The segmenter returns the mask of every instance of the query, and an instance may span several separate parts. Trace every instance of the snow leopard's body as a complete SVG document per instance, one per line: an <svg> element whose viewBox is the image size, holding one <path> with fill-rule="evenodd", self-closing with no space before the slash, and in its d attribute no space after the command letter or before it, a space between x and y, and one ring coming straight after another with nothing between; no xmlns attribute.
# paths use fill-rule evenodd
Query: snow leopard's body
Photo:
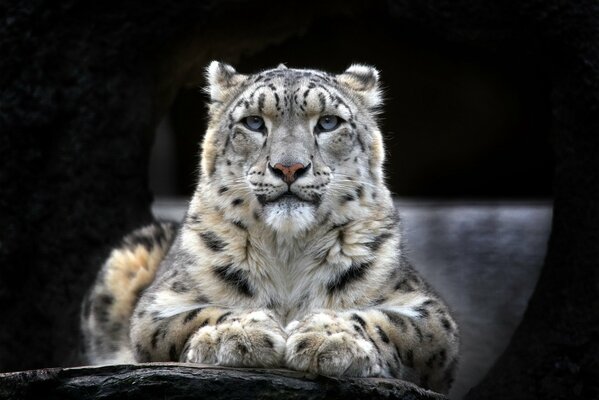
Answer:
<svg viewBox="0 0 599 400"><path fill-rule="evenodd" d="M278 68L247 76L238 74L232 67L215 62L209 66L210 119L202 148L200 180L180 230L169 224L156 224L133 233L111 254L85 302L82 320L88 358L92 363L165 361L169 360L239 366L284 367L331 375L400 377L444 393L450 388L457 364L458 330L445 305L407 263L402 253L399 220L383 178L384 144L374 116L381 102L376 69L356 64L338 76L319 71Z"/></svg>

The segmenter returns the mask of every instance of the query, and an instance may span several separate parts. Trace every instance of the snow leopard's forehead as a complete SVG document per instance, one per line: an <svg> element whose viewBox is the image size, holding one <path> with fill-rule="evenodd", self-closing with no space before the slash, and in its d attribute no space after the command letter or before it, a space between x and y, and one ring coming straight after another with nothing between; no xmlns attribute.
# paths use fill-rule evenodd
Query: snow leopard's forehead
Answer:
<svg viewBox="0 0 599 400"><path fill-rule="evenodd" d="M334 114L351 123L358 108L357 99L341 86L334 76L322 71L294 69L272 69L248 77L246 83L240 87L238 94L233 101L229 109L229 118L235 119L250 112L273 118L284 119L290 119L294 117L309 117L317 115Z"/></svg>
<svg viewBox="0 0 599 400"><path fill-rule="evenodd" d="M303 69L287 68L282 64L275 68L248 75L239 73L231 66L217 62L212 62L207 70L207 79L209 84L206 90L210 95L212 103L226 104L241 93L250 90L268 87L272 90L284 88L290 91L305 89L313 89L317 87L328 89L327 94L330 100L336 100L336 97L347 97L358 102L358 106L374 111L382 104L382 98L379 86L379 73L375 68L363 65L353 65L341 74L336 75L323 71L312 69ZM330 92L331 90L341 92L340 96Z"/></svg>
<svg viewBox="0 0 599 400"><path fill-rule="evenodd" d="M270 79L278 79L296 81L310 79L320 79L329 83L333 82L334 77L335 76L327 72L314 69L304 69L286 68L281 65L280 67L265 70L252 75L250 75L254 82L268 81Z"/></svg>

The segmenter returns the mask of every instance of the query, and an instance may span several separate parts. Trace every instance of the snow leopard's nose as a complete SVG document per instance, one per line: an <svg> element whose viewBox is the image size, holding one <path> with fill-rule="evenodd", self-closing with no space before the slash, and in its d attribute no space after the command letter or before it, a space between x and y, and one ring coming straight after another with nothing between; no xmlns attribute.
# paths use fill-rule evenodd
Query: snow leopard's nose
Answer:
<svg viewBox="0 0 599 400"><path fill-rule="evenodd" d="M287 164L277 163L272 167L269 162L268 166L271 172L276 176L280 178L289 185L303 175L310 169L311 163L306 166L301 163L294 163L289 165Z"/></svg>

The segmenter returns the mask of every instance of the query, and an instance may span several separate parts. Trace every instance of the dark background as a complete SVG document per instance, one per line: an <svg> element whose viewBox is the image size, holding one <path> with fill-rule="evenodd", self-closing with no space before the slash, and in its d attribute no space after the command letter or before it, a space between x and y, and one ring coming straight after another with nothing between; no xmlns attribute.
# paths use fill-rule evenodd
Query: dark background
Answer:
<svg viewBox="0 0 599 400"><path fill-rule="evenodd" d="M354 61L376 66L381 72L386 101L381 122L388 150L387 177L393 192L400 196L444 198L546 198L551 196L551 181L553 165L550 137L549 77L541 65L544 61L527 42L495 43L485 46L468 43L449 43L414 23L395 21L374 5L366 9L358 20L338 15L318 18L309 24L302 32L252 53L225 57L224 61L232 63L243 74L274 67L283 61L288 67L315 68L340 73ZM171 196L189 196L193 192L199 155L198 148L205 125L205 96L201 89L204 81L179 90L170 110L169 118L172 149L170 173L162 175L157 165L152 183L155 194ZM166 168L163 157L159 165Z"/></svg>
<svg viewBox="0 0 599 400"><path fill-rule="evenodd" d="M212 58L229 62L243 72L287 62L290 67L317 67L340 72L351 62L368 62L380 68L387 95L383 125L389 149L389 178L394 192L403 196L445 198L482 197L486 198L551 197L553 205L551 234L544 264L527 309L505 352L468 398L599 398L599 73L599 4L595 1L522 0L517 2L497 1L433 0L258 2L242 1L130 1L117 4L78 1L6 0L0 3L0 336L0 371L78 365L78 315L80 301L109 250L125 233L152 220L151 206L154 195L183 195L191 190L205 111L197 91L205 66ZM170 124L175 139L177 185L151 192L148 176L151 145Z"/></svg>

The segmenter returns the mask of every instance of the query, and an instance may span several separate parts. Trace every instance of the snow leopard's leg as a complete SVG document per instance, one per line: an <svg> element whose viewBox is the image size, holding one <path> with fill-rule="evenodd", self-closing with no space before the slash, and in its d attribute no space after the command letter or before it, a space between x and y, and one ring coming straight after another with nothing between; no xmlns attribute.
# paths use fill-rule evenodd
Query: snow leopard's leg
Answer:
<svg viewBox="0 0 599 400"><path fill-rule="evenodd" d="M94 284L84 299L81 316L81 325L83 336L84 357L87 362L94 364L104 364L133 362L134 358L129 339L130 317L142 291L149 286L155 276L157 268L171 244L175 235L176 223L155 223L134 231L125 237L119 246L112 251L100 271Z"/></svg>
<svg viewBox="0 0 599 400"><path fill-rule="evenodd" d="M130 335L135 357L138 362L159 361L176 361L213 364L229 366L277 367L283 364L287 336L273 313L269 310L244 307L223 307L212 303L202 294L193 278L195 271L186 269L186 262L181 259L184 251L173 251L165 261L164 271L143 295L133 314ZM240 293L244 292L243 277L232 274L226 278Z"/></svg>
<svg viewBox="0 0 599 400"><path fill-rule="evenodd" d="M283 365L286 341L286 333L269 310L234 310L211 306L206 306L170 317L162 318L146 314L138 317L133 326L131 333L136 359L141 362L154 361L176 361L219 365L236 367L278 367Z"/></svg>
<svg viewBox="0 0 599 400"><path fill-rule="evenodd" d="M392 292L385 296L385 300L372 307L343 311L321 310L308 315L303 320L291 322L286 329L288 336L286 355L286 364L289 368L334 376L380 376L401 378L445 394L450 388L457 368L458 346L458 328L441 300L421 286L422 282L415 274L396 282Z"/></svg>

